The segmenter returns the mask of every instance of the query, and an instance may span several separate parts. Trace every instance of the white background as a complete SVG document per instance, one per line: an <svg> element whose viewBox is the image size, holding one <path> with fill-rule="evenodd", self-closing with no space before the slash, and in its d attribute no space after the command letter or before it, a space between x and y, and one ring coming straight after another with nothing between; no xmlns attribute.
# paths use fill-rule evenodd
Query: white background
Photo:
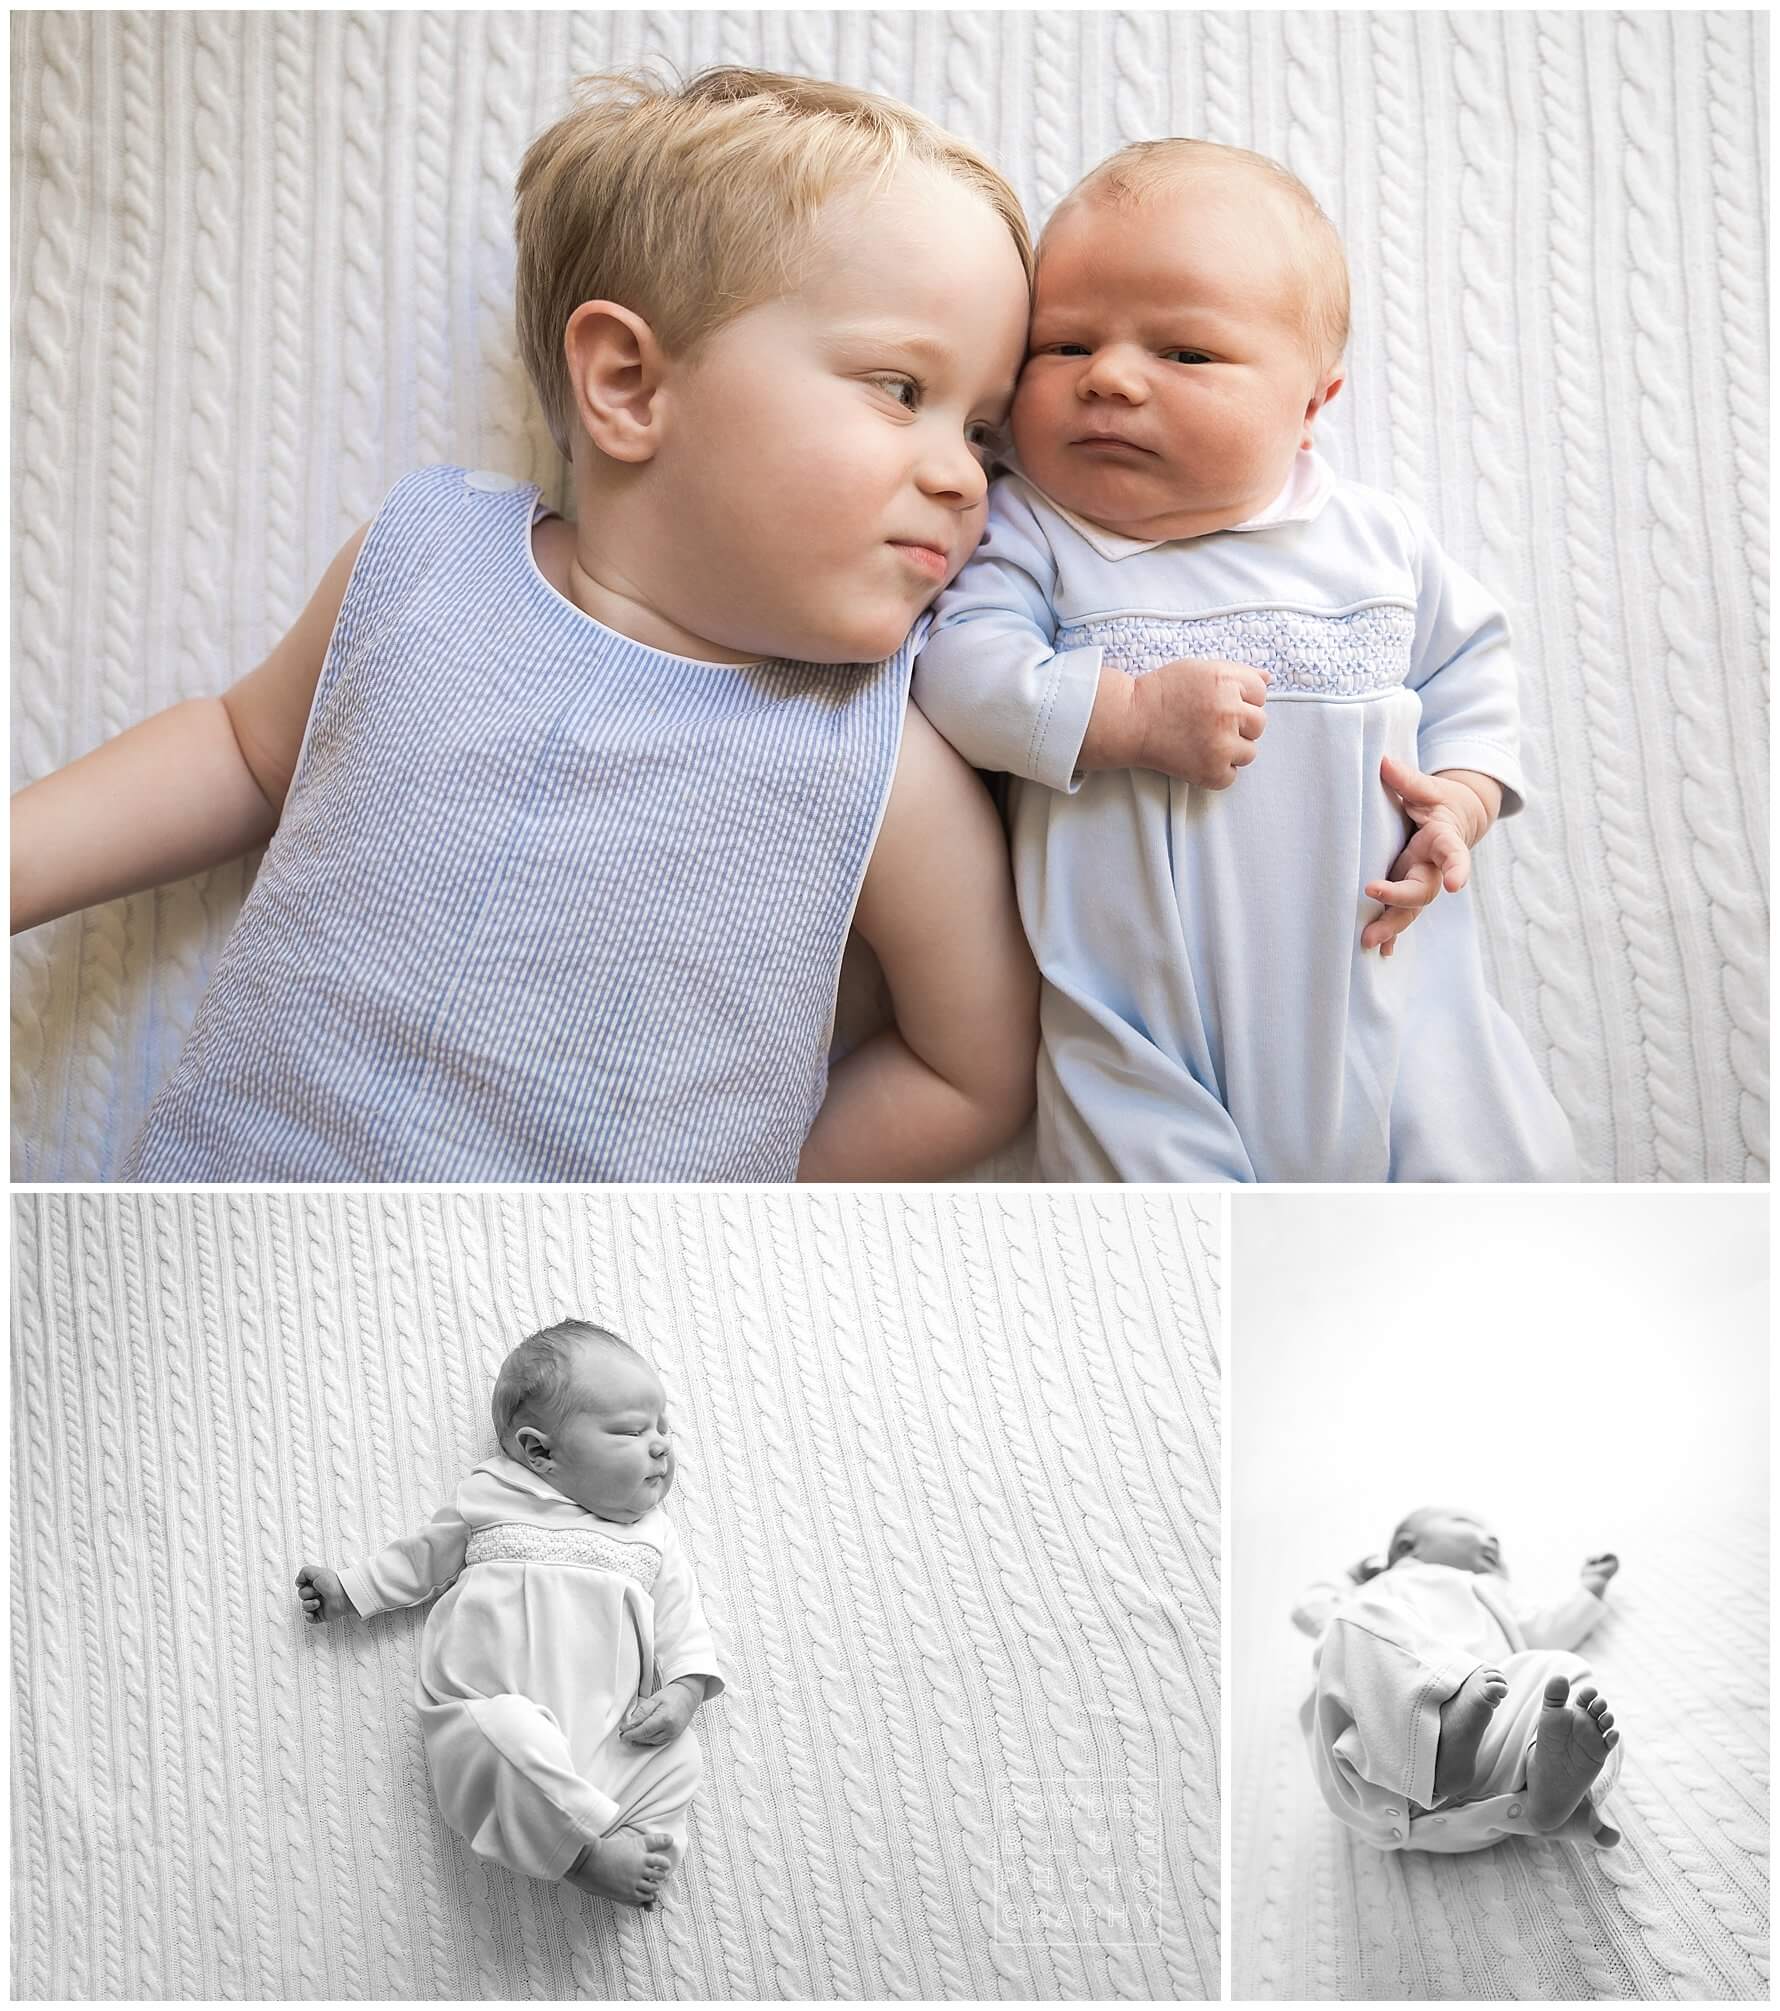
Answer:
<svg viewBox="0 0 1780 2011"><path fill-rule="evenodd" d="M1385 1544L1401 1515L1426 1502L1467 1508L1492 1522L1515 1580L1531 1596L1549 1571L1566 1583L1585 1552L1613 1548L1635 1570L1628 1532L1651 1523L1762 1507L1767 1495L1767 1197L1635 1192L1596 1195L1495 1189L1394 1194L1389 1209L1365 1192L1239 1197L1233 1206L1232 1480L1234 1580L1241 1603L1295 1589L1292 1576L1332 1575Z"/></svg>

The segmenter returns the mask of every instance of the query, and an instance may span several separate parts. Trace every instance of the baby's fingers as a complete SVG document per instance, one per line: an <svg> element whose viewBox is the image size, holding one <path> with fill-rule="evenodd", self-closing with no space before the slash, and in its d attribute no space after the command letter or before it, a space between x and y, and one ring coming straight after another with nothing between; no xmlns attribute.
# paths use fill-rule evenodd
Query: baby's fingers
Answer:
<svg viewBox="0 0 1780 2011"><path fill-rule="evenodd" d="M1455 831L1431 824L1424 827L1427 854L1439 871L1444 889L1451 894L1461 891L1468 882L1471 865L1469 849Z"/></svg>
<svg viewBox="0 0 1780 2011"><path fill-rule="evenodd" d="M1379 880L1368 883L1364 890L1368 898L1378 901L1388 908L1417 911L1429 905L1440 889L1442 882L1440 873L1431 862L1424 860L1410 865L1400 880Z"/></svg>
<svg viewBox="0 0 1780 2011"><path fill-rule="evenodd" d="M1373 919L1362 932L1362 950L1377 948L1383 956L1389 957L1393 952L1396 940L1414 921L1420 911L1415 909L1395 909Z"/></svg>
<svg viewBox="0 0 1780 2011"><path fill-rule="evenodd" d="M1425 811L1446 800L1436 779L1387 755L1381 757L1380 774L1384 783L1412 813L1418 808Z"/></svg>
<svg viewBox="0 0 1780 2011"><path fill-rule="evenodd" d="M1439 872L1425 859L1406 862L1408 855L1402 855L1394 868L1404 874L1401 879L1369 882L1364 891L1369 898L1380 901L1387 912L1368 923L1362 933L1361 950L1378 949L1384 958L1393 954L1396 939L1437 895L1441 885Z"/></svg>

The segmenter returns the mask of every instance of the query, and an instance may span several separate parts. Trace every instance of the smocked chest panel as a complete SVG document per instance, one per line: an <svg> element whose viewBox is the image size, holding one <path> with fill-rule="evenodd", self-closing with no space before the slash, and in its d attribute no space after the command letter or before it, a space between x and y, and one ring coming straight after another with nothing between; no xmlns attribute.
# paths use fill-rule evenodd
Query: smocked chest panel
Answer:
<svg viewBox="0 0 1780 2011"><path fill-rule="evenodd" d="M533 1524L508 1522L489 1525L471 1532L466 1545L466 1566L494 1562L519 1562L592 1568L625 1576L650 1593L663 1566L661 1552L652 1544L613 1538L600 1531L573 1529L546 1529Z"/></svg>
<svg viewBox="0 0 1780 2011"><path fill-rule="evenodd" d="M1259 607L1225 610L1193 617L1144 613L1110 613L1072 622L1058 630L1058 649L1099 646L1108 666L1139 677L1179 658L1226 659L1269 671L1272 681L1268 695L1349 699L1376 696L1402 686L1409 674L1416 628L1414 607L1393 601L1380 601L1332 612L1286 607Z"/></svg>

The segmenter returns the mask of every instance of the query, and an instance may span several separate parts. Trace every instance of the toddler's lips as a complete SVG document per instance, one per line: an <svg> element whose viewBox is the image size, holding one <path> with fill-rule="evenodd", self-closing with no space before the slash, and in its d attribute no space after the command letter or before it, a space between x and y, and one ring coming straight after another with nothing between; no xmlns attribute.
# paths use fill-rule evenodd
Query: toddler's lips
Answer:
<svg viewBox="0 0 1780 2011"><path fill-rule="evenodd" d="M900 541L890 541L893 548L929 577L944 580L950 570L950 557L948 551L930 545Z"/></svg>

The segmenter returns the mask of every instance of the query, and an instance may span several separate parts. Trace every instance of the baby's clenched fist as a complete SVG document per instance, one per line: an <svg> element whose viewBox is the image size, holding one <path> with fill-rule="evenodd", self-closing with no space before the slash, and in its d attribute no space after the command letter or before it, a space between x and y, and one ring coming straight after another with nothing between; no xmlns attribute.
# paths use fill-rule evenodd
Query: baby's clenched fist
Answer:
<svg viewBox="0 0 1780 2011"><path fill-rule="evenodd" d="M1607 1584L1619 1569L1619 1561L1615 1553L1600 1553L1586 1559L1580 1575L1583 1586L1598 1597L1602 1594Z"/></svg>
<svg viewBox="0 0 1780 2011"><path fill-rule="evenodd" d="M702 1698L703 1679L676 1679L651 1697L636 1700L620 1722L620 1737L626 1743L651 1747L666 1745L686 1730ZM697 1682L696 1694L691 1681Z"/></svg>
<svg viewBox="0 0 1780 2011"><path fill-rule="evenodd" d="M1265 699L1271 674L1255 667L1222 660L1179 659L1135 678L1118 671L1104 671L1079 762L1081 769L1146 768L1207 789L1224 790L1256 756L1256 744L1265 728Z"/></svg>
<svg viewBox="0 0 1780 2011"><path fill-rule="evenodd" d="M344 1618L354 1610L337 1573L324 1565L306 1564L297 1573L296 1583L306 1620L313 1623L323 1623Z"/></svg>

